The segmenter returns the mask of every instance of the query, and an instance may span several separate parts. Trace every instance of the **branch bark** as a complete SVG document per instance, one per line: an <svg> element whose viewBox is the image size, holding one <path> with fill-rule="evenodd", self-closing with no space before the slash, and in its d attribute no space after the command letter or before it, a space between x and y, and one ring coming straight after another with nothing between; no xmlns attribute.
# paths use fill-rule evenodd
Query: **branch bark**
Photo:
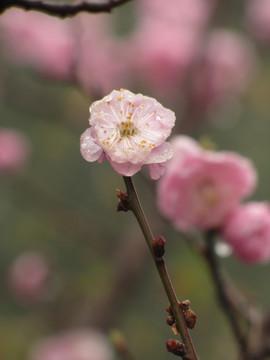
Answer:
<svg viewBox="0 0 270 360"><path fill-rule="evenodd" d="M182 309L180 306L174 289L163 257L157 259L154 253L152 240L153 242L154 237L144 213L142 208L135 188L132 181L131 177L124 177L124 181L127 189L128 199L128 206L129 208L123 211L131 210L135 216L142 231L154 261L157 269L165 291L172 309L173 314L176 321L177 327L187 351L187 355L186 359L193 360L199 360L197 355L190 336Z"/></svg>
<svg viewBox="0 0 270 360"><path fill-rule="evenodd" d="M216 290L219 301L230 323L241 352L241 359L261 359L258 356L262 349L262 324L263 326L262 316L258 308L248 303L245 297L240 292L232 282L229 277L221 267L214 251L214 247L212 235L208 234L207 242L205 248L202 253L208 265Z"/></svg>
<svg viewBox="0 0 270 360"><path fill-rule="evenodd" d="M0 5L0 14L1 14L8 9L14 7L18 7L28 11L33 10L45 13L54 16L62 18L71 17L81 12L97 13L106 12L111 12L113 8L117 7L132 0L109 0L95 1L75 2L71 3L55 2L49 2L38 0L1 0Z"/></svg>

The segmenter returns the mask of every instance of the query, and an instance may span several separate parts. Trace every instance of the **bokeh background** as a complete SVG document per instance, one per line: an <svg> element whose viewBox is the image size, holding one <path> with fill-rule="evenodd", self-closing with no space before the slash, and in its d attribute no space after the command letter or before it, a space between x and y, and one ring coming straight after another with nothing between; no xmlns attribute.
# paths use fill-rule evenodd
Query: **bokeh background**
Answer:
<svg viewBox="0 0 270 360"><path fill-rule="evenodd" d="M88 163L80 156L79 143L80 135L88 127L89 105L115 88L127 87L132 91L155 97L176 112L177 122L174 133L184 133L196 138L214 142L218 148L235 151L251 159L258 170L259 184L252 199L270 201L270 100L270 6L269 1L190 1L173 1L164 5L162 1L137 0L115 9L111 14L80 15L68 20L53 19L46 15L26 13L35 20L23 19L24 11L10 9L0 16L0 133L11 129L25 140L19 153L26 155L9 167L4 164L4 139L0 141L0 358L8 360L30 359L31 348L41 339L73 328L90 327L109 335L113 329L121 330L135 359L170 359L164 343L174 335L166 324L167 300L140 230L131 213L117 213L116 188L124 190L123 179L107 164ZM159 214L156 206L154 181L150 181L146 172L135 175L134 180L154 233L165 235L167 242L166 261L179 298L191 300L192 308L199 318L191 336L201 358L225 360L236 357L237 348L226 318L217 303L206 264ZM269 306L269 264L249 266L230 256L220 260L249 300L266 310ZM252 7L255 3L265 7L261 12ZM221 31L222 36L210 42Z"/></svg>

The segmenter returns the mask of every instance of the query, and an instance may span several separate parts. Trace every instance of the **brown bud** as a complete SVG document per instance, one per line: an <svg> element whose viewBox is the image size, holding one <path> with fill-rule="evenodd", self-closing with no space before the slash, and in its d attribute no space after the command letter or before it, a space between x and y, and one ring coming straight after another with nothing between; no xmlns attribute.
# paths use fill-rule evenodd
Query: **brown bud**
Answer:
<svg viewBox="0 0 270 360"><path fill-rule="evenodd" d="M169 304L166 308L166 310L169 314L173 316L172 306L170 305Z"/></svg>
<svg viewBox="0 0 270 360"><path fill-rule="evenodd" d="M184 316L186 324L189 329L193 329L196 323L197 316L196 315L191 309L187 309L184 313Z"/></svg>
<svg viewBox="0 0 270 360"><path fill-rule="evenodd" d="M168 315L170 316L167 316L166 321L169 326L171 326L175 323L175 319L172 315Z"/></svg>
<svg viewBox="0 0 270 360"><path fill-rule="evenodd" d="M183 301L180 303L180 305L183 311L187 311L185 310L189 309L190 305L190 301L188 299Z"/></svg>
<svg viewBox="0 0 270 360"><path fill-rule="evenodd" d="M153 247L153 251L156 258L162 258L163 254L164 256L165 250L166 241L165 238L163 236L159 235L159 236L152 240Z"/></svg>
<svg viewBox="0 0 270 360"><path fill-rule="evenodd" d="M126 211L130 210L130 207L128 195L127 193L122 191L118 189L116 189L116 194L119 200L117 207L117 212L123 211L128 212Z"/></svg>
<svg viewBox="0 0 270 360"><path fill-rule="evenodd" d="M166 342L166 346L169 353L170 352L178 356L184 356L186 353L184 345L178 341L173 339L171 339Z"/></svg>

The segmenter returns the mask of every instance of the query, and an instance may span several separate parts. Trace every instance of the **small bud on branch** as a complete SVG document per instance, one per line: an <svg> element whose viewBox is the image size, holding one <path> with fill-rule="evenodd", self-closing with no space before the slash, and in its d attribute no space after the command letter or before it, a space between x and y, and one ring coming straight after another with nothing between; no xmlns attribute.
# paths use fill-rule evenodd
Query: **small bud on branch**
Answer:
<svg viewBox="0 0 270 360"><path fill-rule="evenodd" d="M165 238L163 236L159 235L154 239L152 241L153 247L153 251L156 258L158 259L162 258L165 252L165 248L166 242Z"/></svg>
<svg viewBox="0 0 270 360"><path fill-rule="evenodd" d="M118 189L116 189L116 194L119 200L117 207L117 212L123 211L126 212L130 210L130 207L128 195L127 193L122 191Z"/></svg>
<svg viewBox="0 0 270 360"><path fill-rule="evenodd" d="M183 357L186 353L186 351L184 345L178 341L173 339L171 339L166 342L166 344L167 350L175 355Z"/></svg>

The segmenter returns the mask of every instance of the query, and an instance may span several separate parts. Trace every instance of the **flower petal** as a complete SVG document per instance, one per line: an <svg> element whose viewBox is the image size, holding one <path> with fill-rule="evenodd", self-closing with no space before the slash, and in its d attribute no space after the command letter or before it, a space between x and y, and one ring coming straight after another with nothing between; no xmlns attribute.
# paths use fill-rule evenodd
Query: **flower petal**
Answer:
<svg viewBox="0 0 270 360"><path fill-rule="evenodd" d="M173 152L174 154L173 146L168 142L166 142L164 143L158 147L154 148L151 153L146 162L146 164L150 164L167 162L169 160L173 157Z"/></svg>
<svg viewBox="0 0 270 360"><path fill-rule="evenodd" d="M142 164L133 164L129 162L121 163L119 163L115 162L108 158L109 161L114 170L120 175L123 176L132 176L140 170L142 166Z"/></svg>
<svg viewBox="0 0 270 360"><path fill-rule="evenodd" d="M152 164L148 165L148 169L150 174L151 179L156 180L160 178L160 176L162 176L165 171L165 164L167 163L158 163L156 164Z"/></svg>
<svg viewBox="0 0 270 360"><path fill-rule="evenodd" d="M96 144L95 140L92 135L92 130L93 129L89 128L81 135L80 147L81 153L85 160L91 162L98 160L102 154L103 150L100 146Z"/></svg>

